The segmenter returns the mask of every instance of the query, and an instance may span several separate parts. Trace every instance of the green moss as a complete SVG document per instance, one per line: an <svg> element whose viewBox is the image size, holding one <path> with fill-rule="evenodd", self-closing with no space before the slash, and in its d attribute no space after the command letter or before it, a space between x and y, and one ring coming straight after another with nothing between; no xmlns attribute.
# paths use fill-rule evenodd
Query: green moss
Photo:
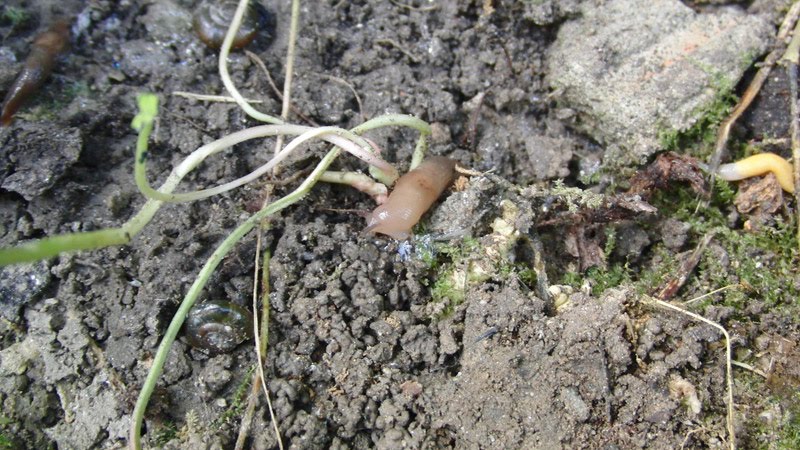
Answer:
<svg viewBox="0 0 800 450"><path fill-rule="evenodd" d="M780 450L794 450L800 448L800 394L795 393L792 405L787 410L788 419L782 427L780 431L778 440L776 443L776 448Z"/></svg>
<svg viewBox="0 0 800 450"><path fill-rule="evenodd" d="M224 425L241 416L246 404L247 394L251 385L251 381L255 370L255 366L252 366L247 372L242 379L237 388L229 400L230 406L216 419L212 425L212 427L219 429Z"/></svg>
<svg viewBox="0 0 800 450"><path fill-rule="evenodd" d="M462 303L465 297L465 290L464 286L459 286L456 280L460 273L466 276L464 272L458 272L453 268L437 276L431 288L431 298L433 302L443 302L447 305L442 315L445 316L449 315L455 307Z"/></svg>
<svg viewBox="0 0 800 450"><path fill-rule="evenodd" d="M625 265L621 264L614 264L605 269L600 269L595 267L588 269L586 276L592 280L592 295L598 295L610 288L618 286L625 282L630 282L631 278L630 273Z"/></svg>
<svg viewBox="0 0 800 450"><path fill-rule="evenodd" d="M690 225L690 235L694 242L688 244L688 249L709 232L714 235L711 245L704 253L688 285L700 293L730 285L739 285L740 289L729 289L722 294L722 304L742 310L755 299L763 301L764 305L776 311L782 310L787 314L797 314L800 295L800 275L797 268L800 264L800 254L794 224L782 221L779 216L774 227L766 226L757 231L731 229L728 216L735 193L730 184L718 180L709 207L696 211L700 198L688 188L679 187L655 193L650 202L659 209L661 217L673 217ZM605 255L609 265L607 269L593 268L584 273L568 272L562 276L560 283L579 288L588 280L595 295L623 283L633 283L639 292L650 294L674 276L683 259L660 244L654 245L647 260L651 264L647 267L628 267L625 261L613 261L612 251L616 242L610 227L606 232Z"/></svg>
<svg viewBox="0 0 800 450"><path fill-rule="evenodd" d="M519 278L527 287L532 289L536 286L537 282L537 276L535 271L530 267L519 263L516 267L515 273Z"/></svg>
<svg viewBox="0 0 800 450"><path fill-rule="evenodd" d="M435 249L431 254L435 256L429 266L432 270L432 277L422 283L430 286L431 301L445 303L442 311L436 318L446 317L453 312L456 307L464 301L469 283L479 283L488 279L501 280L506 280L515 278L532 288L536 285L536 275L534 270L527 264L523 262L513 263L509 260L494 261L487 258L480 240L468 238L461 241L434 245Z"/></svg>
<svg viewBox="0 0 800 450"><path fill-rule="evenodd" d="M16 28L24 24L30 20L30 13L22 8L11 6L6 5L0 13L0 22L10 24L12 28Z"/></svg>
<svg viewBox="0 0 800 450"><path fill-rule="evenodd" d="M0 433L0 449L13 449L18 448L11 439Z"/></svg>
<svg viewBox="0 0 800 450"><path fill-rule="evenodd" d="M30 108L25 108L16 115L30 121L34 122L43 121L54 121L58 120L63 110L77 97L88 97L90 94L90 89L86 83L82 81L68 82L63 86L59 86L58 82L50 84L46 83L33 97Z"/></svg>
<svg viewBox="0 0 800 450"><path fill-rule="evenodd" d="M567 285L579 290L581 286L584 279L584 275L576 271L568 271L563 274L561 278L558 282L558 284Z"/></svg>
<svg viewBox="0 0 800 450"><path fill-rule="evenodd" d="M685 130L675 130L665 125L658 134L661 149L685 153L688 149L695 156L702 157L707 156L715 143L719 125L729 114L738 99L734 92L735 84L730 80L707 68L705 69L711 76L711 85L715 92L713 99L707 104L695 111L692 115L697 118L694 124Z"/></svg>
<svg viewBox="0 0 800 450"><path fill-rule="evenodd" d="M743 284L744 288L726 291L724 295L724 304L742 309L752 297L760 298L769 307L796 307L796 300L800 295L800 290L794 281L797 277L797 268L800 258L794 224L783 222L779 217L774 227L765 226L756 232L729 228L726 210L732 207L733 191L727 183L719 182L709 207L695 212L697 201L696 195L687 188L679 188L657 194L653 202L664 216L672 217L690 224L692 234L698 238L709 233L715 234L713 241L724 249L728 261L724 262L717 253L705 251L698 266L697 273L704 284L713 289L729 285Z"/></svg>
<svg viewBox="0 0 800 450"><path fill-rule="evenodd" d="M178 437L178 428L175 423L167 421L169 422L164 422L162 426L154 430L152 440L153 444L157 447L163 447L169 442Z"/></svg>

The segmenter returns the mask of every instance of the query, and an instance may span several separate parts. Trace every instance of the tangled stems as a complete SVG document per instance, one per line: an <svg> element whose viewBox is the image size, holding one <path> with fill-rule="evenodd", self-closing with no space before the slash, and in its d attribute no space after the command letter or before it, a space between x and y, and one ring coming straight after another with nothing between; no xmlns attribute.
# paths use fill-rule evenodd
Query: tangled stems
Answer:
<svg viewBox="0 0 800 450"><path fill-rule="evenodd" d="M283 160L300 145L312 139L322 139L347 151L370 165L370 171L373 176L385 185L392 185L399 175L397 169L379 157L366 140L358 135L372 129L389 126L404 126L416 129L420 134L412 164L413 169L416 160L421 160L426 147L427 137L430 133L430 126L422 120L410 116L395 114L389 114L370 120L350 131L335 127L321 127L317 128L287 124L258 126L236 132L203 146L196 150L174 169L166 181L181 179L208 157L236 144L255 138L280 135L299 135L269 161L246 176L215 187L187 193L177 193L165 192L163 188L156 190L152 188L146 178L146 147L137 147L135 175L137 185L142 193L149 198L166 202L182 202L203 199L232 189L252 181L265 174Z"/></svg>
<svg viewBox="0 0 800 450"><path fill-rule="evenodd" d="M315 128L296 125L282 124L280 125L262 125L236 132L198 148L173 170L168 179L182 178L208 157L236 144L255 138L282 135L299 135L268 162L244 177L215 187L192 192L175 194L153 189L146 178L146 151L138 149L136 159L135 176L137 185L142 193L149 198L169 202L183 202L203 199L233 189L256 179L266 173L302 144L313 139L321 139L346 150L376 168L381 182L391 185L398 176L397 170L390 164L378 157L366 141L355 133L336 127L325 127Z"/></svg>
<svg viewBox="0 0 800 450"><path fill-rule="evenodd" d="M30 241L11 248L0 249L0 267L10 264L36 261L52 257L65 252L72 251L95 249L116 245L123 245L129 243L132 237L148 224L163 202L156 200L149 200L135 216L118 228L111 228L88 232L71 233ZM150 94L144 94L137 97L140 112L133 120L132 126L140 132L137 141L137 154L146 153L149 138L157 111L157 96ZM182 177L169 179L159 188L163 192L170 192L176 187Z"/></svg>
<svg viewBox="0 0 800 450"><path fill-rule="evenodd" d="M135 216L119 227L79 233L70 233L26 242L17 246L0 250L0 266L41 260L66 252L95 249L116 245L125 245L147 225L164 202L189 201L208 197L244 184L262 175L301 144L313 138L325 140L344 149L370 164L371 171L384 184L391 185L397 177L396 168L375 155L370 145L358 135L373 129L389 126L403 126L416 129L420 134L413 161L420 158L426 147L427 137L430 133L430 126L423 121L410 116L391 114L372 119L349 131L333 127L316 128L293 125L264 125L237 132L199 148L174 169L163 184L156 190L151 187L145 177L145 166L148 150L148 141L157 112L157 96L150 94L142 94L137 97L139 112L131 125L140 132L137 139L135 175L138 187L149 199ZM254 138L280 134L300 135L267 163L249 175L214 188L189 193L171 194L184 177L207 157L235 144Z"/></svg>
<svg viewBox="0 0 800 450"><path fill-rule="evenodd" d="M209 258L192 285L186 295L163 337L155 356L150 370L140 393L134 410L130 434L130 449L141 449L140 432L145 410L167 358L170 349L189 311L194 304L211 275L227 253L233 248L235 244L265 218L299 201L316 183L325 171L340 153L340 148L334 148L328 152L304 182L291 193L265 207L236 228L219 246Z"/></svg>
<svg viewBox="0 0 800 450"><path fill-rule="evenodd" d="M140 430L146 407L162 371L171 347L188 313L215 269L232 247L265 218L301 200L326 173L327 169L341 152L341 147L334 147L325 156L310 175L291 193L267 206L236 228L219 246L209 258L192 285L174 316L161 341L135 407L130 432L130 448L139 449L141 444ZM420 158L425 149L430 127L424 121L405 115L386 115L366 122L350 131L327 127L317 129L290 125L269 125L251 128L219 140L230 145L209 145L197 150L172 172L158 192L151 189L149 193L164 194L172 191L174 179L178 181L207 157L234 143L263 135L286 134L301 134L261 169L269 170L269 164L278 162L294 148L309 139L316 137L338 144L342 140L345 149L368 161L375 168L380 159L342 136L355 137L362 141L357 135L373 129L388 126L406 126L417 130L421 133L415 150L415 159ZM151 129L144 125L140 129L140 140L144 141L144 147L137 145L137 184L146 184L144 177L147 135ZM168 196L171 201L176 196ZM170 187L168 192L163 187Z"/></svg>

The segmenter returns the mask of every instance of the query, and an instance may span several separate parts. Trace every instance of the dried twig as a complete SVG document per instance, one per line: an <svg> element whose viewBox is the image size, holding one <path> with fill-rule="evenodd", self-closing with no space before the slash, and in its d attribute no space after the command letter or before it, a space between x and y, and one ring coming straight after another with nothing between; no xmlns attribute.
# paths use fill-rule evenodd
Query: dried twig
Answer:
<svg viewBox="0 0 800 450"><path fill-rule="evenodd" d="M645 296L645 301L654 303L658 306L679 312L696 320L703 322L720 330L725 338L726 352L726 371L727 393L727 425L729 436L729 449L736 450L736 439L734 423L733 383L732 372L732 354L730 337L726 329L720 324L695 313L689 311L680 307L653 297Z"/></svg>
<svg viewBox="0 0 800 450"><path fill-rule="evenodd" d="M680 289L684 285L699 262L706 247L713 237L715 233L709 232L703 238L692 253L681 264L676 274L657 290L654 296L665 301L671 299Z"/></svg>
<svg viewBox="0 0 800 450"><path fill-rule="evenodd" d="M395 0L390 0L391 3L401 8L407 9L412 11L427 12L433 11L439 8L438 4L424 7L420 6L421 7L417 7L410 5L401 3Z"/></svg>
<svg viewBox="0 0 800 450"><path fill-rule="evenodd" d="M767 79L772 68L782 55L786 39L800 16L800 2L795 2L787 13L776 37L777 48L770 52L764 61L740 100L731 113L721 124L717 136L714 153L709 164L710 183L713 187L716 172L718 168L727 143L728 138L733 125L754 100L764 83ZM709 199L705 199L700 205L708 206Z"/></svg>
<svg viewBox="0 0 800 450"><path fill-rule="evenodd" d="M395 40L390 38L385 38L376 40L375 43L381 45L385 45L394 47L410 59L413 63L418 64L421 62L421 58L420 58L412 53L399 43Z"/></svg>
<svg viewBox="0 0 800 450"><path fill-rule="evenodd" d="M258 66L264 74L274 94L283 102L283 94L279 89L262 59L254 53L244 49L245 54L250 58L252 62ZM312 126L317 127L320 125L310 118L292 104L289 105L290 110L302 120Z"/></svg>
<svg viewBox="0 0 800 450"><path fill-rule="evenodd" d="M796 204L800 206L800 123L798 123L800 113L798 110L798 91L797 87L798 79L798 63L800 63L800 23L798 23L794 30L794 34L790 43L781 61L785 64L789 81L790 97L790 119L791 143L793 159L794 176L795 194ZM797 236L800 240L800 208L797 208ZM800 4L798 1L795 5Z"/></svg>
<svg viewBox="0 0 800 450"><path fill-rule="evenodd" d="M198 94L184 91L173 91L172 95L185 98L201 101L217 102L230 103L236 103L236 99L230 96ZM256 100L244 98L248 103L255 104L264 103L260 100Z"/></svg>
<svg viewBox="0 0 800 450"><path fill-rule="evenodd" d="M280 449L284 448L280 433L265 380L264 367L264 356L266 352L268 341L268 331L270 310L269 293L270 289L269 280L269 251L263 254L264 261L261 280L262 296L262 312L260 325L258 317L259 281L259 263L261 259L262 238L262 232L269 227L269 219L261 221L257 235L254 274L253 308L254 316L253 327L255 347L257 358L256 364L257 368L253 375L253 387L244 416L242 420L235 448L242 449L249 432L254 412L259 389L263 389L277 442ZM263 203L263 208L270 203L271 192L272 188L269 184Z"/></svg>
<svg viewBox="0 0 800 450"><path fill-rule="evenodd" d="M353 85L344 79L342 78L330 75L318 73L317 76L330 80L345 86L350 89L354 96L359 109L359 114L362 122L366 120L363 110L363 105L361 99Z"/></svg>

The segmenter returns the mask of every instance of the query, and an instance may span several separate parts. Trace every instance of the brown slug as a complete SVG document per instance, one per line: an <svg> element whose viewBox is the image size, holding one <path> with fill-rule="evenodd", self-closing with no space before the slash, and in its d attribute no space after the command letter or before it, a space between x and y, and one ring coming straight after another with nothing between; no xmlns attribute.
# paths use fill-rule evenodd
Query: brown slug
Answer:
<svg viewBox="0 0 800 450"><path fill-rule="evenodd" d="M193 27L199 38L209 47L216 50L221 47L239 1L232 0L216 1L203 1L198 8L193 19ZM264 24L264 13L248 2L248 6L233 42L232 49L242 48L254 40L259 30Z"/></svg>
<svg viewBox="0 0 800 450"><path fill-rule="evenodd" d="M399 240L409 238L412 228L452 182L455 177L456 162L450 158L436 156L426 159L418 167L399 178L386 202L375 209L368 218L367 226L363 232L367 233L380 233Z"/></svg>
<svg viewBox="0 0 800 450"><path fill-rule="evenodd" d="M56 60L68 48L69 36L69 24L65 21L58 21L46 31L38 35L33 42L30 54L25 61L22 69L14 82L9 89L4 99L0 116L0 125L5 126L10 125L14 114L31 94L42 85L52 71Z"/></svg>
<svg viewBox="0 0 800 450"><path fill-rule="evenodd" d="M250 311L238 305L223 301L207 301L193 307L187 317L184 331L188 341L194 347L204 349L213 354L217 354L231 351L245 340L253 337L253 317Z"/></svg>

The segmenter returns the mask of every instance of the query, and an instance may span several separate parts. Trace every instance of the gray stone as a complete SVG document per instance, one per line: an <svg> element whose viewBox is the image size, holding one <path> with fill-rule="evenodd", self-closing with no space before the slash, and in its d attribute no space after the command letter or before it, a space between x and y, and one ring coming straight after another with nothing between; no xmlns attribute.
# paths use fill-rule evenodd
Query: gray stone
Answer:
<svg viewBox="0 0 800 450"><path fill-rule="evenodd" d="M605 166L616 166L642 163L659 148L659 133L688 129L712 102L724 86L733 86L754 59L764 52L773 33L771 24L761 16L749 15L735 8L724 8L700 15L677 0L643 2L636 0L612 0L604 2L583 2L581 17L562 26L548 56L549 84L559 92L561 101L580 114L579 122L584 131L607 145Z"/></svg>

